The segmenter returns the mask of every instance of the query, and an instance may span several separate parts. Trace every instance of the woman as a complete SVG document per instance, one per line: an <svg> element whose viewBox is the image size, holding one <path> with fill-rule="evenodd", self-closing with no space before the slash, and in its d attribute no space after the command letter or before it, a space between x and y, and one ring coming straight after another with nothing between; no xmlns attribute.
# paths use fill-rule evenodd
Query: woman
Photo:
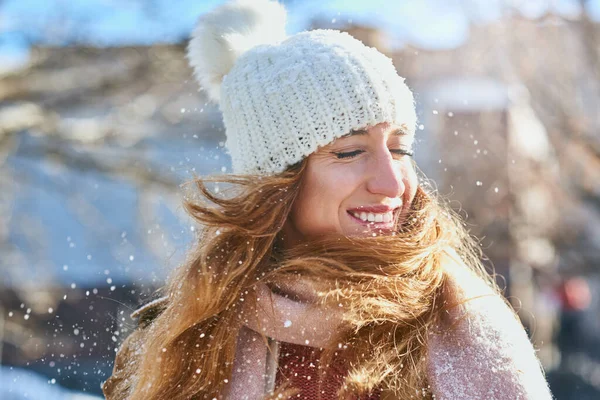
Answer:
<svg viewBox="0 0 600 400"><path fill-rule="evenodd" d="M411 156L416 120L412 94L387 57L344 33L322 29L284 37L285 11L281 5L265 0L237 0L224 5L201 18L190 43L188 55L202 88L221 105L235 175L197 181L199 197L185 201L188 213L205 227L190 258L168 280L163 297L136 312L141 324L119 349L113 374L103 386L107 399L252 399L275 398L329 399L397 399L420 398L453 399L547 399L551 397L533 349L520 323L482 267L477 247L453 212L420 186ZM207 182L226 182L229 190L218 195L207 189Z"/></svg>

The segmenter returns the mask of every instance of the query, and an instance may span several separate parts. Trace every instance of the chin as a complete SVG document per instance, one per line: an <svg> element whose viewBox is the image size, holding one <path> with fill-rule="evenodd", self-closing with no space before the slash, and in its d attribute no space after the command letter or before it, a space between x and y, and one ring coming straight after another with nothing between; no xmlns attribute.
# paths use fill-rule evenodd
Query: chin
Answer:
<svg viewBox="0 0 600 400"><path fill-rule="evenodd" d="M373 227L365 229L364 227L359 227L361 228L347 230L343 235L347 237L363 237L382 236L386 236L395 234L393 229L378 229Z"/></svg>

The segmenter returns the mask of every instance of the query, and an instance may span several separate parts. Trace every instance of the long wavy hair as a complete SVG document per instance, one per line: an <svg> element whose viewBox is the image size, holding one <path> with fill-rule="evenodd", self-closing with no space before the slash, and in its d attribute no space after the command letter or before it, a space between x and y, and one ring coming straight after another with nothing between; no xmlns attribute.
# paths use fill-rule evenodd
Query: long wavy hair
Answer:
<svg viewBox="0 0 600 400"><path fill-rule="evenodd" d="M140 351L124 366L126 378L117 384L114 399L221 399L232 371L237 333L243 324L239 316L244 297L258 281L273 282L287 274L298 274L334 284L327 296L346 303L348 328L340 331L331 343L344 343L343 354L326 348L321 360L343 357L348 360L349 370L338 398L350 398L381 388L398 399L431 397L426 376L427 336L446 305L443 297L446 277L442 266L448 249L453 249L471 269L494 287L493 279L485 272L478 244L469 234L459 216L428 186L420 184L409 213L398 225L394 235L350 238L333 237L285 250L281 248L281 231L301 186L306 160L283 173L273 176L228 176L195 180L195 194L184 201L186 211L204 227L186 261L172 275L163 289L168 298L163 309L150 325L142 329ZM228 188L217 193L208 187L215 183ZM294 392L288 388L279 398Z"/></svg>

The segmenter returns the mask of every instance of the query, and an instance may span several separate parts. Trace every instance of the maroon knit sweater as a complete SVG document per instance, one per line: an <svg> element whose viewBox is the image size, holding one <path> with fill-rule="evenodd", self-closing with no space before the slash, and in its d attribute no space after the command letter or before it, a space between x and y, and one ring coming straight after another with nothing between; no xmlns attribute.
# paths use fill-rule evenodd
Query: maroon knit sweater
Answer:
<svg viewBox="0 0 600 400"><path fill-rule="evenodd" d="M280 342L278 371L276 378L276 385L279 386L287 381L293 388L301 390L295 397L305 400L330 400L337 399L337 393L341 386L347 371L341 362L336 363L328 368L322 381L319 381L319 359L321 352L320 350L312 347L293 344L284 342ZM360 400L379 400L380 394L378 391L370 395L361 397Z"/></svg>

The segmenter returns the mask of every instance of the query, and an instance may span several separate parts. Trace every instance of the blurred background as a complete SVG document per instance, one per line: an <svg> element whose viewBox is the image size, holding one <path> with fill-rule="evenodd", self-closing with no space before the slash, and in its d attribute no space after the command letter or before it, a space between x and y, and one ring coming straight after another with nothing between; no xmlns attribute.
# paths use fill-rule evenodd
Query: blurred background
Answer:
<svg viewBox="0 0 600 400"><path fill-rule="evenodd" d="M199 91L184 56L187 37L198 17L222 1L108 0L0 0L0 399L93 399L101 396L100 385L110 374L116 349L135 325L128 314L153 294L191 246L196 228L181 207L183 184L196 176L230 171L230 161L223 148L224 132L219 112ZM415 156L422 170L463 216L472 234L477 235L536 346L557 399L600 399L600 390L600 0L297 0L288 2L289 34L316 27L342 29L389 55L416 95L420 118Z"/></svg>

